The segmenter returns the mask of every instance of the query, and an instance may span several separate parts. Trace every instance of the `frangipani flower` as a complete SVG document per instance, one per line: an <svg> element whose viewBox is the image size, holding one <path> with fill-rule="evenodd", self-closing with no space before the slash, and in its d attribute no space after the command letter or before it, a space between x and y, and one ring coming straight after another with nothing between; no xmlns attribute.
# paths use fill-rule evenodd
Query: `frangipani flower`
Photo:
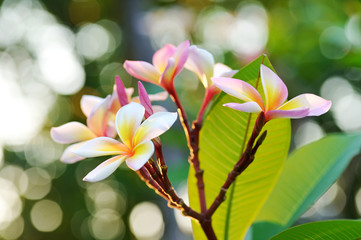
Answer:
<svg viewBox="0 0 361 240"><path fill-rule="evenodd" d="M244 103L228 103L223 105L240 111L254 113L264 112L266 121L277 118L300 118L308 116L318 116L327 112L331 106L331 102L313 94L302 94L286 102L285 102L288 96L288 91L286 86L283 82L272 70L261 64L260 74L261 72L261 79L265 97L264 101L258 91L251 85L241 80L230 78L211 78L215 85L225 92L246 102Z"/></svg>
<svg viewBox="0 0 361 240"><path fill-rule="evenodd" d="M211 80L212 77L230 77L234 75L236 71L221 63L215 63L213 56L211 53L194 45L189 48L189 55L185 67L189 70L195 73L201 81L204 86L206 91L203 102L198 114L197 119L198 123L202 121L204 112L206 108L215 95L221 91L215 86Z"/></svg>
<svg viewBox="0 0 361 240"><path fill-rule="evenodd" d="M53 127L50 133L53 140L59 143L66 144L73 144L66 148L63 154L60 159L62 162L69 163L74 163L85 158L74 154L72 151L80 147L87 141L97 137L103 136L114 137L116 133L115 129L112 128L112 126L108 125L108 116L107 111L111 98L109 95L106 99L101 99L90 111L82 106L82 110L87 116L87 126L81 123L77 122L70 122L58 127Z"/></svg>
<svg viewBox="0 0 361 240"><path fill-rule="evenodd" d="M150 158L153 154L154 150L154 146L151 140L152 139L157 137L169 129L175 121L177 117L177 113L161 112L153 114L142 123L141 122L144 116L145 110L141 104L132 102L121 108L117 113L115 122L117 131L120 138L121 142L109 137L101 137L90 140L72 152L83 157L92 157L110 155L116 155L102 163L84 177L83 181L95 182L106 178L118 168L121 163L125 161L129 168L136 171L140 169Z"/></svg>
<svg viewBox="0 0 361 240"><path fill-rule="evenodd" d="M152 59L153 65L149 63L142 61L132 61L126 60L124 63L124 67L129 74L134 77L138 79L153 83L160 86L169 91L173 90L173 83L174 79L182 69L187 59L188 55L188 51L190 43L189 41L185 41L176 47L170 44L165 45L164 47L160 49L154 54Z"/></svg>
<svg viewBox="0 0 361 240"><path fill-rule="evenodd" d="M213 95L221 91L215 86L211 80L212 77L232 77L237 71L232 69L225 65L221 63L215 63L213 56L211 53L194 45L189 48L189 55L186 63L185 68L195 73L201 81L204 86L207 89L205 90L213 93Z"/></svg>

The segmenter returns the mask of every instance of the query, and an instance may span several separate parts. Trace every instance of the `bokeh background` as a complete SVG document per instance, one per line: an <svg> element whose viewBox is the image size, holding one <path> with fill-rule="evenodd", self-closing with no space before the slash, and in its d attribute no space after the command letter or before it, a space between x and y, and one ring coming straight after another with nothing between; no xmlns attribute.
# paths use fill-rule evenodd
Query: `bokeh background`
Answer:
<svg viewBox="0 0 361 240"><path fill-rule="evenodd" d="M91 94L103 97L111 93L115 75L120 75L127 87L136 86L137 82L126 73L122 66L125 59L150 61L153 53L167 43L178 44L187 39L213 53L217 62L223 62L235 69L242 67L260 54L266 53L280 76L288 85L290 98L305 92L315 93L334 102L330 113L316 119L310 118L294 121L292 148L296 148L332 132L353 132L361 130L361 2L356 0L338 0L300 1L294 0L266 1L206 0L120 0L0 0L0 239L191 239L189 222L166 207L166 203L159 198L140 181L135 173L123 167L106 180L96 183L84 183L80 179L104 159L91 159L71 165L62 164L59 159L65 146L52 142L49 133L50 128L71 121L85 121L79 102L82 94ZM344 174L330 189L298 222L335 218L359 218L361 214L361 171L360 160L356 157ZM162 136L170 176L178 192L186 198L187 150L181 127L178 123L171 131ZM201 101L203 92L202 86L193 74L184 70L177 78L175 83L189 115L194 118ZM160 103L170 111L175 111L175 105L170 100ZM162 89L146 84L147 91L154 94Z"/></svg>

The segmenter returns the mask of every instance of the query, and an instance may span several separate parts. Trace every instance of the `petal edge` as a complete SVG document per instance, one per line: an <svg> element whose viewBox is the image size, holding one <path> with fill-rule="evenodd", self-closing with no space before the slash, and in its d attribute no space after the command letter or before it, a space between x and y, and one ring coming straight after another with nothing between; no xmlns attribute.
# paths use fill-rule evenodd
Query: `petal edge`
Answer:
<svg viewBox="0 0 361 240"><path fill-rule="evenodd" d="M274 110L281 106L281 104L285 102L288 96L288 91L286 86L279 76L275 73L269 68L262 64L261 65L261 71L260 69L262 85L264 90L265 98L265 105L266 111L273 110Z"/></svg>
<svg viewBox="0 0 361 240"><path fill-rule="evenodd" d="M127 157L119 155L121 156L116 156L109 159L103 162L90 172L83 178L83 181L91 182L95 182L100 181L106 178L112 174L121 164L125 159Z"/></svg>
<svg viewBox="0 0 361 240"><path fill-rule="evenodd" d="M70 122L63 125L56 127L52 127L50 133L51 136L54 141L62 144L66 144L78 142L88 140L96 137L96 136L88 127L81 123L77 122Z"/></svg>
<svg viewBox="0 0 361 240"><path fill-rule="evenodd" d="M308 116L318 116L323 114L327 112L330 108L332 104L332 102L328 100L322 98L314 94L302 94L300 95L295 97L284 104L278 109L281 110L290 110L292 109L304 107L309 108L309 112Z"/></svg>
<svg viewBox="0 0 361 240"><path fill-rule="evenodd" d="M126 159L126 163L128 167L135 171L139 170L152 156L154 152L154 146L152 142L151 141L147 141L137 145L134 149L134 155Z"/></svg>
<svg viewBox="0 0 361 240"><path fill-rule="evenodd" d="M177 113L165 112L157 112L152 115L143 122L135 133L133 141L133 145L136 145L142 143L142 142L150 140L162 134L170 128L176 120L177 118Z"/></svg>
<svg viewBox="0 0 361 240"><path fill-rule="evenodd" d="M248 102L244 103L227 103L222 105L239 111L251 113L258 113L262 111L261 107L255 102Z"/></svg>

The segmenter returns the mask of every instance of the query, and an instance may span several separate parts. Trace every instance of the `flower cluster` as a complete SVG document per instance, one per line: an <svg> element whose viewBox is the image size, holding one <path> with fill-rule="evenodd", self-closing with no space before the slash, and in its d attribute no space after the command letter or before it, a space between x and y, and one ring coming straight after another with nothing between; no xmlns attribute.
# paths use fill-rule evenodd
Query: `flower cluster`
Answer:
<svg viewBox="0 0 361 240"><path fill-rule="evenodd" d="M136 171L142 168L154 154L154 144L152 140L168 130L176 120L178 114L167 112L162 106L152 106L150 101L156 101L165 100L169 94L178 106L182 123L188 135L192 132L185 117L185 113L181 106L174 87L174 79L184 67L195 73L205 87L205 97L196 122L201 123L203 119L203 113L213 97L222 90L244 101L244 103L228 103L224 105L240 111L255 113L264 112L266 122L275 118L298 118L309 116L321 115L329 110L331 102L312 94L303 94L284 103L288 96L287 88L281 79L268 67L261 65L260 73L265 99L262 99L261 95L253 86L241 80L231 78L236 71L221 63L216 63L212 55L207 51L196 46L190 46L190 41L186 41L177 46L167 44L155 53L152 60L152 64L141 61L124 61L124 68L130 75L138 79L152 83L161 87L166 91L149 96L139 81L139 97L132 97L134 88L125 88L120 78L116 76L113 93L105 98L87 95L83 96L81 100L81 107L84 114L87 118L86 125L78 122L71 122L51 129L51 136L57 142L71 145L66 148L61 158L64 163L74 163L85 158L108 155L116 155L102 163L87 175L83 180L92 182L101 180L107 177L117 169L121 163L125 161L128 167Z"/></svg>
<svg viewBox="0 0 361 240"><path fill-rule="evenodd" d="M64 144L71 144L65 150L61 158L63 163L74 163L89 157L108 155L117 155L105 161L87 175L83 180L88 181L98 181L104 179L117 169L120 164L125 161L128 167L134 170L138 170L153 156L154 148L151 139L156 138L171 127L177 118L177 113L168 113L162 106L152 106L149 101L162 101L168 97L168 93L175 94L174 80L181 70L185 68L196 73L206 89L207 100L204 108L220 90L211 82L211 77L230 77L236 72L220 62L216 64L212 55L207 51L196 46L190 46L190 41L186 41L177 46L167 44L153 55L153 64L141 61L125 61L124 68L132 77L158 85L167 91L152 95L148 95L140 82L139 85L139 97L132 97L134 88L125 88L120 78L117 76L114 84L113 93L105 98L88 95L84 95L81 100L81 109L87 118L86 125L78 122L70 122L58 127L53 127L50 132L54 141ZM121 141L116 140L117 135Z"/></svg>
<svg viewBox="0 0 361 240"><path fill-rule="evenodd" d="M61 160L66 163L74 163L89 157L108 155L117 155L101 164L84 178L85 181L99 181L110 175L124 160L132 170L137 170L143 166L153 154L154 150L153 144L150 139L157 137L170 128L176 119L177 114L167 112L162 106L150 106L150 100L164 100L169 96L165 91L154 95L148 95L144 90L139 97L132 97L133 92L132 88L125 89L120 77L116 77L113 93L104 99L96 96L84 95L81 100L81 108L84 114L87 118L86 125L78 122L70 122L58 127L51 128L51 135L54 141L65 144L71 144L63 153ZM140 104L144 98L149 102L147 110ZM115 140L117 134L122 142ZM141 124L145 115L148 118Z"/></svg>

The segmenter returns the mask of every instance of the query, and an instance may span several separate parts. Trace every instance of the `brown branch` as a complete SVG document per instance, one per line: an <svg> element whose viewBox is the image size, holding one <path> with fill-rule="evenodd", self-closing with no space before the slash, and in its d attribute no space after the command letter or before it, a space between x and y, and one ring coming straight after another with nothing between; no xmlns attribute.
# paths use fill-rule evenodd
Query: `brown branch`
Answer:
<svg viewBox="0 0 361 240"><path fill-rule="evenodd" d="M165 193L166 193L168 197L174 204L178 206L178 209L180 209L183 215L188 216L198 221L200 221L203 217L203 216L195 211L184 202L184 200L177 195L168 177L167 172L167 166L165 163L164 157L162 151L162 147L160 142L159 139L154 139L153 142L155 147L155 151L157 158L158 165L160 166L163 185L163 189Z"/></svg>
<svg viewBox="0 0 361 240"><path fill-rule="evenodd" d="M205 189L203 177L204 171L200 168L199 155L199 137L200 131L202 124L196 121L192 123L192 129L193 129L192 133L190 153L189 162L193 165L195 172L195 176L197 180L197 184L199 199L200 203L201 213L205 213L207 210L205 193Z"/></svg>
<svg viewBox="0 0 361 240"><path fill-rule="evenodd" d="M180 118L186 137L188 146L190 150L190 156L188 160L193 167L195 171L195 176L197 179L197 185L200 203L202 213L205 213L207 209L206 205L206 201L204 187L203 175L203 171L200 166L198 155L199 149L199 136L200 130L202 126L202 122L197 121L193 121L192 128L190 128L187 116L182 105L174 88L168 92L178 108L178 111ZM204 111L207 105L203 103L200 112L201 112L197 119L202 120ZM204 100L209 102L209 96L206 96Z"/></svg>
<svg viewBox="0 0 361 240"><path fill-rule="evenodd" d="M152 179L155 180L158 185L163 189L164 189L164 184L162 180L162 177L157 167L158 166L154 166L154 162L151 160L149 160L144 166L145 168L149 173Z"/></svg>
<svg viewBox="0 0 361 240"><path fill-rule="evenodd" d="M136 172L139 176L141 180L145 182L147 186L155 191L155 192L169 202L168 203L168 204L170 207L177 208L177 205L173 204L170 200L168 196L164 191L158 184L157 182L153 180L148 172L145 167L143 167L137 171Z"/></svg>
<svg viewBox="0 0 361 240"><path fill-rule="evenodd" d="M191 128L190 128L187 116L185 111L181 103L176 91L173 86L173 89L169 90L168 91L170 95L170 96L175 103L177 107L178 112L181 123L184 129L184 130L187 140L188 147L191 148L190 143Z"/></svg>
<svg viewBox="0 0 361 240"><path fill-rule="evenodd" d="M152 140L155 148L155 151L157 159L157 163L160 168L161 173L163 180L168 181L169 181L167 174L168 167L167 166L165 162L163 154L162 149L161 143L159 138L157 138Z"/></svg>

